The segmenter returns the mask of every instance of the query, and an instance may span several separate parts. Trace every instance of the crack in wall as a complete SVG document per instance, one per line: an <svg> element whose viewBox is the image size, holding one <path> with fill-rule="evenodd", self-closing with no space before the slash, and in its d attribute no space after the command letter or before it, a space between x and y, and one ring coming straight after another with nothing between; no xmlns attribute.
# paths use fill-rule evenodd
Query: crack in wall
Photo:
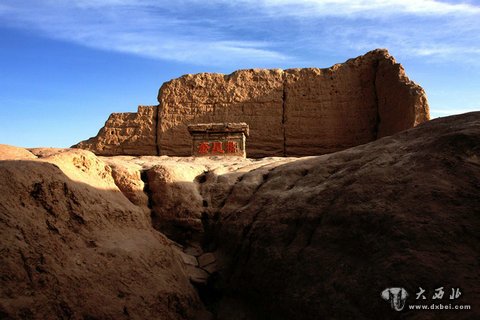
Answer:
<svg viewBox="0 0 480 320"><path fill-rule="evenodd" d="M160 156L160 152L159 139L158 134L159 136L159 130L160 114L162 107L160 101L157 107L156 107L157 109L155 115L156 113L155 126L155 139L156 155L159 156Z"/></svg>
<svg viewBox="0 0 480 320"><path fill-rule="evenodd" d="M152 194L149 183L148 176L148 170L141 170L140 173L140 177L144 184L143 193L147 196L148 200L147 205L151 212L152 220L153 218L153 209L152 211L153 205L153 199Z"/></svg>

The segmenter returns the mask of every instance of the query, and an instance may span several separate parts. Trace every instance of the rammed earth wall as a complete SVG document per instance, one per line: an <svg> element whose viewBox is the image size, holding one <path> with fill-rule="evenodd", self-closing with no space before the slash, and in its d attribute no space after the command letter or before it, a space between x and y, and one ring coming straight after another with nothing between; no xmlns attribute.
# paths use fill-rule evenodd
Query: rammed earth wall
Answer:
<svg viewBox="0 0 480 320"><path fill-rule="evenodd" d="M186 156L191 155L191 138L186 127L190 124L216 122L246 122L250 128L250 136L247 141L247 157L316 155L338 151L413 127L429 119L429 108L425 92L421 87L408 79L402 66L385 50L380 49L325 69L311 68L282 70L278 69L261 69L239 70L229 75L206 73L186 75L163 84L158 93L159 106L140 107L137 114L112 114L97 136L75 146L103 155L129 154L134 155L159 155Z"/></svg>

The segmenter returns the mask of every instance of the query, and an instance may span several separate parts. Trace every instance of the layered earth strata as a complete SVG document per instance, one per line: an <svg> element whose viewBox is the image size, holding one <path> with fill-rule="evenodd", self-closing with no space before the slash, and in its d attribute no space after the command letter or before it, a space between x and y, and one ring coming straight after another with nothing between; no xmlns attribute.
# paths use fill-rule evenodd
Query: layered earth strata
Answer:
<svg viewBox="0 0 480 320"><path fill-rule="evenodd" d="M163 84L159 90L157 106L139 107L138 113L113 113L96 136L74 146L89 150L98 155L155 155L186 156L191 155L191 138L187 129L188 124L228 122L246 122L250 127L250 136L247 143L247 156L255 158L269 156L295 156L318 155L337 151L372 141L415 126L429 119L429 110L426 95L423 89L408 78L402 66L385 49L377 49L364 55L326 69L312 68L282 70L278 69L258 69L240 70L228 75L209 73L186 75Z"/></svg>

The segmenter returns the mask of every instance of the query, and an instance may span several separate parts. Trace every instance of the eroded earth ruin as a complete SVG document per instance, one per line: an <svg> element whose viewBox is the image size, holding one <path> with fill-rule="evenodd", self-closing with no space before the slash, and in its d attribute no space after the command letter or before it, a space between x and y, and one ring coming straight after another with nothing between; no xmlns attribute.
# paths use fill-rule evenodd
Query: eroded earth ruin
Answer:
<svg viewBox="0 0 480 320"><path fill-rule="evenodd" d="M385 50L376 50L328 69L268 70L242 70L227 76L214 74L188 75L162 85L158 106L140 107L138 113L113 114L96 137L69 149L39 148L28 149L0 144L0 319L63 319L86 320L123 319L207 320L418 319L479 319L480 308L480 111L427 121L429 114L424 90L407 79L402 69ZM192 142L187 129L188 123L225 122L249 122L248 158L242 156L220 157L190 157ZM431 295L437 287L462 289L458 300L441 302L472 306L467 312L396 310L381 296L392 287L402 287L407 305L420 303L414 297L420 286Z"/></svg>
<svg viewBox="0 0 480 320"><path fill-rule="evenodd" d="M254 158L269 156L304 156L330 153L372 141L415 126L429 119L429 108L425 92L421 87L408 79L402 66L383 48L326 69L311 68L280 70L251 69L237 71L229 75L206 73L186 75L163 84L159 91L157 106L140 106L137 113L113 113L96 137L79 143L75 147L91 150L98 155L155 155L186 156L191 155L191 138L187 129L188 124L218 122L246 122L250 127L250 136L248 140L247 156Z"/></svg>

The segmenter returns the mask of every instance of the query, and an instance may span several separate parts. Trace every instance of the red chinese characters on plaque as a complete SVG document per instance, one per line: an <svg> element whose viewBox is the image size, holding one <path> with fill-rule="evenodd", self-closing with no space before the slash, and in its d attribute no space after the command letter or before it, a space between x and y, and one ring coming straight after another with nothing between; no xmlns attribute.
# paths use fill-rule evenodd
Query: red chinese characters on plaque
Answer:
<svg viewBox="0 0 480 320"><path fill-rule="evenodd" d="M204 141L199 144L198 147L197 153L199 154L206 155L210 154L211 155L215 155L227 153L231 153L235 154L239 152L240 148L239 150L238 142L234 141L226 141L226 143L222 143L221 141L217 141L211 142Z"/></svg>
<svg viewBox="0 0 480 320"><path fill-rule="evenodd" d="M239 151L239 147L237 142L233 141L227 141L227 153L238 153Z"/></svg>
<svg viewBox="0 0 480 320"><path fill-rule="evenodd" d="M247 123L210 123L206 124L193 124L188 126L188 129L193 138L192 153L195 156L235 156L246 157L246 152L245 148L246 140L249 132Z"/></svg>
<svg viewBox="0 0 480 320"><path fill-rule="evenodd" d="M222 142L218 141L215 141L211 143L213 144L212 148L212 154L221 154L226 152L223 150L223 146Z"/></svg>
<svg viewBox="0 0 480 320"><path fill-rule="evenodd" d="M200 154L208 154L210 149L210 146L208 142L204 142L200 143L200 144L198 148L198 151L196 151Z"/></svg>

